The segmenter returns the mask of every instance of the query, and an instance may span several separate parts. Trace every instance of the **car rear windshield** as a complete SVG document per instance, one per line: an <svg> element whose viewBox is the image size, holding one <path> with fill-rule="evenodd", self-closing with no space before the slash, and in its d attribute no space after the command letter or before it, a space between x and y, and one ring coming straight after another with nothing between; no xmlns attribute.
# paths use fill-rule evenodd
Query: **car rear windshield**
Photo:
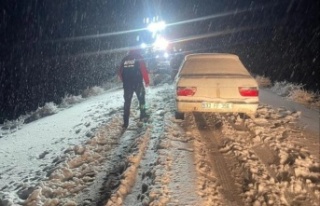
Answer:
<svg viewBox="0 0 320 206"><path fill-rule="evenodd" d="M184 64L180 73L180 75L204 75L208 74L208 75L212 74L223 75L233 74L242 75L246 75L244 76L250 75L246 68L243 65L240 61L240 60L232 58L197 58L195 59L187 59L184 63Z"/></svg>

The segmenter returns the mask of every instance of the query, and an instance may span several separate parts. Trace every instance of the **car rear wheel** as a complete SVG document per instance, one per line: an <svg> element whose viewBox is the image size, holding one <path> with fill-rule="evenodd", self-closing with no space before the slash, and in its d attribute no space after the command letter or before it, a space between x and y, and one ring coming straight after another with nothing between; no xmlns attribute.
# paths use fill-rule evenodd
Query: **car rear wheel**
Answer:
<svg viewBox="0 0 320 206"><path fill-rule="evenodd" d="M176 119L180 119L183 120L184 118L184 113L176 112L175 113L175 117Z"/></svg>
<svg viewBox="0 0 320 206"><path fill-rule="evenodd" d="M244 113L240 113L238 114L241 119L246 120L244 119L249 119L250 117L246 114Z"/></svg>

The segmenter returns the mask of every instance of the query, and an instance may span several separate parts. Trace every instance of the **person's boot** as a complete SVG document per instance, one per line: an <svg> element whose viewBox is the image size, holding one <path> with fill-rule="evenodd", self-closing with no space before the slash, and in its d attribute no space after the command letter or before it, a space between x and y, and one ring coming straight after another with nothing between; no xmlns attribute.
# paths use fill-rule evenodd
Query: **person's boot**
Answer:
<svg viewBox="0 0 320 206"><path fill-rule="evenodd" d="M141 109L140 112L140 121L146 122L149 118L149 115L147 114L145 109Z"/></svg>
<svg viewBox="0 0 320 206"><path fill-rule="evenodd" d="M128 125L127 123L124 123L122 126L123 129L127 129Z"/></svg>
<svg viewBox="0 0 320 206"><path fill-rule="evenodd" d="M125 118L124 117L124 122L122 126L123 129L126 129L128 126L129 120Z"/></svg>

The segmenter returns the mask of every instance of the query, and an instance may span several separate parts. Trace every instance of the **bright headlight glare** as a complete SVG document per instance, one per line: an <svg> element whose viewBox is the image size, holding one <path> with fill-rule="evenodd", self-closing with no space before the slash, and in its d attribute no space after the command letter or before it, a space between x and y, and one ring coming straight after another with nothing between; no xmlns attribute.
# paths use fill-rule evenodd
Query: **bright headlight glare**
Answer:
<svg viewBox="0 0 320 206"><path fill-rule="evenodd" d="M145 49L147 46L147 44L143 43L139 46L143 49Z"/></svg>
<svg viewBox="0 0 320 206"><path fill-rule="evenodd" d="M166 25L164 21L159 21L161 22L153 22L148 25L148 29L149 31L154 33L155 32L164 30L166 27Z"/></svg>
<svg viewBox="0 0 320 206"><path fill-rule="evenodd" d="M165 50L168 46L169 42L165 39L162 37L157 37L153 45L155 48L156 49Z"/></svg>

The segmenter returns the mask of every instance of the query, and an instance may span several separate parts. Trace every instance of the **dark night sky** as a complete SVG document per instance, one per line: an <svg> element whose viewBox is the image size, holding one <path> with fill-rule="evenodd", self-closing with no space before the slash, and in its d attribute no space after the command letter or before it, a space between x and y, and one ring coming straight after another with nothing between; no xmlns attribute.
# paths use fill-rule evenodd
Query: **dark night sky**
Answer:
<svg viewBox="0 0 320 206"><path fill-rule="evenodd" d="M318 90L319 62L319 38L320 32L319 11L319 0L260 0L253 1L239 0L82 0L1 0L0 9L0 81L0 120L7 118L14 118L26 111L33 110L49 101L58 102L61 97L67 93L76 94L84 88L105 82L114 71L118 60L122 56L114 50L136 44L136 36L144 37L147 31L130 32L124 34L118 32L144 28L143 18L157 15L168 23L165 36L177 45L189 51L224 52L229 52L238 54L250 71L256 74L269 76L276 80L285 80L305 84L307 89ZM103 51L113 51L108 53Z"/></svg>
<svg viewBox="0 0 320 206"><path fill-rule="evenodd" d="M109 37L96 37L75 41L78 37L109 33L142 28L144 27L142 21L144 17L150 17L157 15L164 19L170 25L167 30L168 38L177 39L198 35L246 28L246 32L242 32L244 37L235 38L240 32L229 33L224 35L229 42L227 46L241 42L270 40L276 36L278 32L284 35L295 33L296 37L313 39L319 32L319 28L316 28L319 22L318 8L319 3L314 0L305 1L301 0L279 0L258 1L236 0L229 1L217 0L173 0L97 0L36 0L30 1L6 0L2 10L0 33L2 51L6 54L11 53L12 48L26 48L44 53L49 56L62 53L81 52L90 50L94 51L98 49L90 44L97 43L106 49L123 47L123 44L133 44L137 33L131 33L127 35L116 35ZM52 47L60 47L52 54ZM121 37L127 41L116 41ZM193 22L187 21L193 19L198 20ZM222 14L226 14L219 17L214 17ZM211 38L206 41L215 41ZM201 17L209 18L198 19Z"/></svg>
<svg viewBox="0 0 320 206"><path fill-rule="evenodd" d="M246 26L252 27L256 26L273 27L287 27L288 32L298 32L302 28L311 27L318 24L314 21L319 21L317 11L319 5L316 1L290 0L275 1L275 0L256 1L236 0L231 1L203 0L199 1L195 0L177 0L173 1L169 0L108 0L57 0L53 1L49 0L36 0L30 1L6 0L7 3L2 4L1 31L1 40L5 46L9 46L35 43L42 44L48 42L71 37L75 37L141 28L143 27L142 19L145 17L151 17L157 15L161 17L169 23L177 23L201 17L212 17L204 20L172 26L170 28L176 37L182 37L188 34L184 31L182 32L180 28L187 28L190 35L197 34L201 32L208 32L208 26L211 22L211 27L210 31L219 31L227 29L234 29ZM215 18L211 16L222 14L230 11L232 15L227 15Z"/></svg>

